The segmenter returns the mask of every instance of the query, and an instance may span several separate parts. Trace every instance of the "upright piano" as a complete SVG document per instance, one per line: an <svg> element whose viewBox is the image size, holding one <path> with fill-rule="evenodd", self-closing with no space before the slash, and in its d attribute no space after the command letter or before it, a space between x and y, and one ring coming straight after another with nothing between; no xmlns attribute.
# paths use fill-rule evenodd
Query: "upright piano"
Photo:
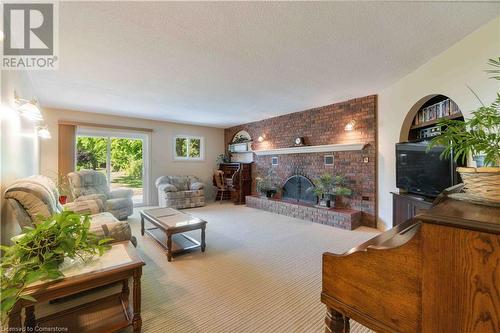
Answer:
<svg viewBox="0 0 500 333"><path fill-rule="evenodd" d="M224 172L224 177L225 183L229 190L231 194L231 200L236 204L245 204L245 199L246 195L250 195L252 190L252 163L221 163L218 168Z"/></svg>
<svg viewBox="0 0 500 333"><path fill-rule="evenodd" d="M330 253L323 253L321 301L326 305L325 332L349 332L349 317L376 332L426 332L430 333L481 332L500 332L500 207L485 206L452 199L445 195L437 200L431 209L411 219L341 255Z"/></svg>

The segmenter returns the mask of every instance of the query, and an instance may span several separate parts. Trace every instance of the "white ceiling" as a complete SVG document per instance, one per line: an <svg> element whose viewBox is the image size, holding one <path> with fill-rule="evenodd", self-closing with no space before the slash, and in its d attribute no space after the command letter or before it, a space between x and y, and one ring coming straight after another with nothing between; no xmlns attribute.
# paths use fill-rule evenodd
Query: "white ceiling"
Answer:
<svg viewBox="0 0 500 333"><path fill-rule="evenodd" d="M287 2L232 2L201 3L189 2L97 2L77 3L60 2L60 67L58 71L33 71L32 78L41 106L224 127L302 110L375 93L412 71L500 13L500 3L428 2L401 3L379 2Z"/></svg>

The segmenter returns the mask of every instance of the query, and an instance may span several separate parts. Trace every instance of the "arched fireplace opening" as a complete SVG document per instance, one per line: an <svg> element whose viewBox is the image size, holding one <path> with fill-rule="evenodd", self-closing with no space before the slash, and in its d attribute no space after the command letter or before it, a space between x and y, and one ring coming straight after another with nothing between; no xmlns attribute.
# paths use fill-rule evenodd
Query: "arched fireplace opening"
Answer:
<svg viewBox="0 0 500 333"><path fill-rule="evenodd" d="M306 177L301 175L293 175L286 180L283 186L282 193L282 200L293 202L303 203L310 204L316 204L317 201L315 196L311 190L307 190L315 185Z"/></svg>

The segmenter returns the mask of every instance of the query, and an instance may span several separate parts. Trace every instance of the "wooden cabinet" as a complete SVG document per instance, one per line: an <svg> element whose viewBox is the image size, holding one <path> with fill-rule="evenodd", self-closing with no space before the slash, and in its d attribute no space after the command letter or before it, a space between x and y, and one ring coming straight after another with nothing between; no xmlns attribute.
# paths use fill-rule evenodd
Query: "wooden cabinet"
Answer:
<svg viewBox="0 0 500 333"><path fill-rule="evenodd" d="M418 214L422 213L428 210L432 205L432 201L424 197L416 195L406 194L392 193L393 197L393 227L412 218Z"/></svg>

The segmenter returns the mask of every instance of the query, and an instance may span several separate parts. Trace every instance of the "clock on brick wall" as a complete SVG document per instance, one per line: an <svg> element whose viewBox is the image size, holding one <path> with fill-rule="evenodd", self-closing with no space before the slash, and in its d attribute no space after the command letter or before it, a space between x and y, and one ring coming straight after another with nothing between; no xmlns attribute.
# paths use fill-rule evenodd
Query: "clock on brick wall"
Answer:
<svg viewBox="0 0 500 333"><path fill-rule="evenodd" d="M294 140L294 145L297 146L303 146L305 144L305 140L304 137L296 137Z"/></svg>

